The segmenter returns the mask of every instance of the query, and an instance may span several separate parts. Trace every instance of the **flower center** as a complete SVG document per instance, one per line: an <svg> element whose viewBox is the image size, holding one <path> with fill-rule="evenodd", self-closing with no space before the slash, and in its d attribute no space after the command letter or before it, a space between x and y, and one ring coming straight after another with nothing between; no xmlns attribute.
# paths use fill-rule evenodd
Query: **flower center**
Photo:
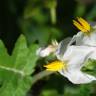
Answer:
<svg viewBox="0 0 96 96"><path fill-rule="evenodd" d="M81 18L77 17L77 21L75 20L73 20L73 24L80 30L85 33L88 34L92 31L90 31L91 29L91 27L89 23L82 18L80 17Z"/></svg>
<svg viewBox="0 0 96 96"><path fill-rule="evenodd" d="M43 66L46 67L46 70L51 71L58 71L62 69L66 69L66 63L65 63L61 61L56 61L52 62L46 65Z"/></svg>

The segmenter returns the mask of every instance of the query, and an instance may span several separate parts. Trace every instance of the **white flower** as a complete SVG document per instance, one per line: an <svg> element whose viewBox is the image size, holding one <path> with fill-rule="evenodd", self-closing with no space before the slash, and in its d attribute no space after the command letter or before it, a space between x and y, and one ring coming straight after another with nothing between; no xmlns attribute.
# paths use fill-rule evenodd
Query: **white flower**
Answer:
<svg viewBox="0 0 96 96"><path fill-rule="evenodd" d="M89 59L90 53L91 55L94 51L95 50L94 47L80 46L68 46L65 52L63 53L65 54L61 54L62 52L59 53L58 50L60 49L58 49L56 54L58 59L59 59L59 61L55 61L49 64L44 66L45 68L46 66L47 70L52 71L57 71L61 73L59 74L61 74L67 78L73 83L76 84L80 84L89 83L96 79L94 76L87 74L81 71L81 69L84 65L84 62ZM60 48L63 46L61 45L58 47Z"/></svg>
<svg viewBox="0 0 96 96"><path fill-rule="evenodd" d="M93 54L94 50L94 47L79 46L70 46L66 51L64 54L64 57L63 55L61 59L64 63L64 61L67 61L66 70L63 69L59 71L62 75L68 78L72 83L77 84L88 83L94 80L96 80L96 78L93 76L87 74L83 72L81 72L81 68L84 66L84 62L86 62L87 61L89 57L92 57L89 55Z"/></svg>
<svg viewBox="0 0 96 96"><path fill-rule="evenodd" d="M55 54L55 51L56 53L58 48L61 44L62 43L57 44L59 43L55 40L51 42L53 43L51 44L44 48L44 47L38 49L36 53L37 55L41 57L45 57L51 54L51 53ZM69 36L68 38L64 39L63 42L62 46L63 48L63 52L65 48L66 50L66 47L71 39ZM64 47L63 45L64 43ZM60 50L61 50L61 49L60 48ZM59 50L58 49L58 51L59 51Z"/></svg>
<svg viewBox="0 0 96 96"><path fill-rule="evenodd" d="M76 20L73 20L73 24L80 30L82 30L76 34L78 35L74 35L70 43L71 45L74 41L76 44L76 45L80 45L91 46L96 46L96 26L91 26L88 22L81 18L77 18L77 22Z"/></svg>

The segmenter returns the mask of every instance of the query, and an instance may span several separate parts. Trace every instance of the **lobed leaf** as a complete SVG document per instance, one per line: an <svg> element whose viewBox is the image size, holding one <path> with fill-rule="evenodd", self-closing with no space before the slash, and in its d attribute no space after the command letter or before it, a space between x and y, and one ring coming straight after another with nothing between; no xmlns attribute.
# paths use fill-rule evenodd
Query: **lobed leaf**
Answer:
<svg viewBox="0 0 96 96"><path fill-rule="evenodd" d="M0 96L26 96L26 94L30 88L32 83L32 79L31 75L34 70L35 65L38 58L36 55L36 50L38 46L35 44L33 44L28 47L27 44L25 37L22 34L17 41L15 45L15 47L13 51L11 56L9 55L8 54L6 49L2 41L0 41L0 86L1 84L0 91Z"/></svg>

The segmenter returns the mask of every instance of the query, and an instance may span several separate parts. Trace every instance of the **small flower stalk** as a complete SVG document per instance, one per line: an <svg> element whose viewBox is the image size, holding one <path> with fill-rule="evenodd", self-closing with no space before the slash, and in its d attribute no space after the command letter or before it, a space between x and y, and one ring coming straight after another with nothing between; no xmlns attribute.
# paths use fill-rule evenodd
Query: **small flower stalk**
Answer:
<svg viewBox="0 0 96 96"><path fill-rule="evenodd" d="M65 77L74 84L84 84L89 83L95 80L96 80L96 77L94 76L81 71L82 67L84 67L86 63L84 62L86 62L90 59L92 59L96 60L96 31L95 26L91 26L87 21L80 17L80 19L78 16L77 20L73 20L73 24L81 31L77 33L77 34L72 37L74 38L68 38L64 40L63 40L59 43L56 42L58 41L53 42L52 44L45 48L41 48L37 50L37 55L42 56L40 57L45 57L51 54L55 54L55 55L57 58L57 60L55 60L52 62L48 64L44 65L44 66L48 72L49 71L58 72ZM71 44L76 43L73 45Z"/></svg>

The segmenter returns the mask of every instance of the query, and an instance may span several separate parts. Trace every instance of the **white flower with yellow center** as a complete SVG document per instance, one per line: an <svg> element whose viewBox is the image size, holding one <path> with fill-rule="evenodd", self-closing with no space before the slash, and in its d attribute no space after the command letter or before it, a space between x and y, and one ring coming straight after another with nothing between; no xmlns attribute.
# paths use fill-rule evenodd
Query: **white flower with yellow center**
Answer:
<svg viewBox="0 0 96 96"><path fill-rule="evenodd" d="M73 24L81 31L76 34L78 35L74 35L73 38L70 43L76 42L76 45L83 45L92 46L96 46L96 26L92 27L89 23L80 17L80 19L78 16L77 20L73 20Z"/></svg>
<svg viewBox="0 0 96 96"><path fill-rule="evenodd" d="M69 79L72 83L76 84L80 84L89 83L96 79L94 76L87 74L81 71L81 69L84 65L84 62L89 59L90 53L91 55L94 51L95 50L94 47L80 46L69 46L64 53L65 54L60 54L63 52L58 52L59 49L58 49L56 54L58 59L60 60L58 60L53 62L43 66L46 67L46 70L51 71L57 71L64 76ZM61 44L59 47L62 46Z"/></svg>

